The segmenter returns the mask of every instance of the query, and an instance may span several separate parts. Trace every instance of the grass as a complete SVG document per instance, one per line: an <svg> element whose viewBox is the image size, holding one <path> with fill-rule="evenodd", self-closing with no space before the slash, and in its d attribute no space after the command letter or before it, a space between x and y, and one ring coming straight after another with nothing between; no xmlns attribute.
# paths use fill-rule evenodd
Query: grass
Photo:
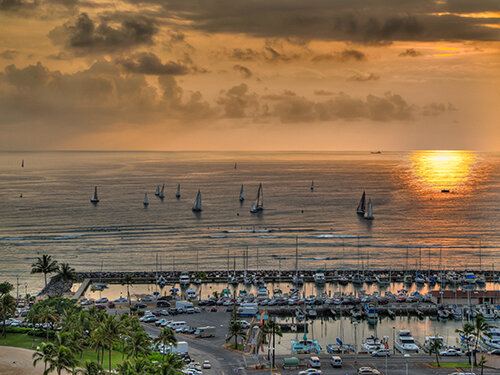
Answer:
<svg viewBox="0 0 500 375"><path fill-rule="evenodd" d="M470 367L470 364L467 362L459 362L455 363L451 362L440 362L441 368L466 368ZM437 363L436 364L435 362L430 365L433 367L438 368Z"/></svg>
<svg viewBox="0 0 500 375"><path fill-rule="evenodd" d="M36 350L36 347L45 341L45 339L40 337L35 337L35 344L32 349L32 337L25 334L13 333L7 333L7 346L23 348L27 349ZM97 362L97 352L90 350L84 350L83 354L83 358L81 363L83 364L87 361ZM117 364L122 363L122 353L113 349L111 357L112 368L115 368ZM103 367L106 369L109 365L109 351L105 350ZM5 346L5 341L2 335L0 335L0 346ZM76 359L80 359L79 354Z"/></svg>

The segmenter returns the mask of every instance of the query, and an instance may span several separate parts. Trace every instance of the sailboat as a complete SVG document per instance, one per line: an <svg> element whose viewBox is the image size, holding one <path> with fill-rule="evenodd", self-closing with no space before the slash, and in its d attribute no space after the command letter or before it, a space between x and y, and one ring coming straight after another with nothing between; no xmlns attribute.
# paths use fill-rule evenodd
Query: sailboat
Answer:
<svg viewBox="0 0 500 375"><path fill-rule="evenodd" d="M314 179L311 183L310 190L313 191L314 191Z"/></svg>
<svg viewBox="0 0 500 375"><path fill-rule="evenodd" d="M357 208L357 211L356 211L358 215L363 215L364 217L366 206L366 195L364 190L363 193Z"/></svg>
<svg viewBox="0 0 500 375"><path fill-rule="evenodd" d="M149 204L147 192L146 191L143 203L143 204L146 208Z"/></svg>
<svg viewBox="0 0 500 375"><path fill-rule="evenodd" d="M193 212L201 212L202 210L202 202L201 193L199 189L194 203L192 209Z"/></svg>
<svg viewBox="0 0 500 375"><path fill-rule="evenodd" d="M235 169L237 169L237 163L235 161L234 168Z"/></svg>
<svg viewBox="0 0 500 375"><path fill-rule="evenodd" d="M99 201L97 191L97 186L95 186L94 193L90 201L92 203L98 203Z"/></svg>
<svg viewBox="0 0 500 375"><path fill-rule="evenodd" d="M22 159L22 165L21 165L23 169L24 167L24 159Z"/></svg>
<svg viewBox="0 0 500 375"><path fill-rule="evenodd" d="M251 208L250 212L253 213L257 213L263 211L263 199L262 184L260 184L258 190L256 199L254 203Z"/></svg>
<svg viewBox="0 0 500 375"><path fill-rule="evenodd" d="M155 196L159 196L160 194L160 188L158 184L155 192Z"/></svg>
<svg viewBox="0 0 500 375"><path fill-rule="evenodd" d="M241 186L239 198L239 201L242 202L245 200L244 195L244 185L242 184Z"/></svg>
<svg viewBox="0 0 500 375"><path fill-rule="evenodd" d="M178 184L176 195L176 197L178 200L181 196L180 184Z"/></svg>
<svg viewBox="0 0 500 375"><path fill-rule="evenodd" d="M163 184L159 194L159 198L162 199L164 199L165 195L164 191L165 185Z"/></svg>
<svg viewBox="0 0 500 375"><path fill-rule="evenodd" d="M303 285L304 281L301 275L299 275L298 266L298 237L296 237L296 241L295 268L295 275L293 276L292 283L297 286L299 286Z"/></svg>
<svg viewBox="0 0 500 375"><path fill-rule="evenodd" d="M372 205L371 199L368 200L368 205L366 215L365 213L364 219L369 220L373 220L374 218L373 214Z"/></svg>

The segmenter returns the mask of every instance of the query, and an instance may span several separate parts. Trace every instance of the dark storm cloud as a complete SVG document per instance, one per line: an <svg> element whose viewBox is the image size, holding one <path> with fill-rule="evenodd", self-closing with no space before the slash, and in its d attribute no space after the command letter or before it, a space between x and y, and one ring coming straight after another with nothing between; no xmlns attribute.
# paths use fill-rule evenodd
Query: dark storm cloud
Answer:
<svg viewBox="0 0 500 375"><path fill-rule="evenodd" d="M245 78L249 78L253 76L252 71L248 68L244 66L238 64L233 66L233 70L234 70L240 73Z"/></svg>
<svg viewBox="0 0 500 375"><path fill-rule="evenodd" d="M358 42L370 44L385 44L394 41L479 40L493 41L499 39L499 30L483 26L484 20L471 17L460 17L456 15L442 15L448 12L455 13L487 11L499 11L499 2L495 0L480 0L472 1L460 0L439 2L432 0L411 1L407 0L383 0L374 2L363 0L313 0L305 2L301 0L291 0L277 4L266 0L244 1L222 0L215 2L209 2L202 0L185 1L179 0L161 0L149 3L163 5L163 11L160 16L174 23L180 20L188 21L183 26L209 33L240 33L263 38L284 38L302 40L333 40Z"/></svg>
<svg viewBox="0 0 500 375"><path fill-rule="evenodd" d="M361 82L372 81L381 79L380 78L380 76L376 74L372 73L366 74L359 73L355 73L355 74L347 78L348 81Z"/></svg>
<svg viewBox="0 0 500 375"><path fill-rule="evenodd" d="M404 57L417 57L422 55L422 53L421 52L416 50L413 48L409 48L399 54L399 56Z"/></svg>
<svg viewBox="0 0 500 375"><path fill-rule="evenodd" d="M366 55L362 52L358 50L352 49L346 49L340 52L336 52L329 54L322 54L315 56L311 59L314 62L325 62L335 61L339 62L358 61L362 61L366 60Z"/></svg>
<svg viewBox="0 0 500 375"><path fill-rule="evenodd" d="M232 118L243 118L256 116L259 106L258 99L258 95L254 93L250 93L248 86L244 83L233 87L227 91L223 91L221 96L217 100L217 104L223 107L224 113L223 117Z"/></svg>
<svg viewBox="0 0 500 375"><path fill-rule="evenodd" d="M110 51L129 48L141 45L153 44L153 37L159 31L154 21L139 15L132 15L122 21L119 26L110 26L105 20L97 24L85 13L81 13L78 17L75 22L68 22L61 26L54 28L49 34L49 36L55 44L61 44L70 49L81 52Z"/></svg>
<svg viewBox="0 0 500 375"><path fill-rule="evenodd" d="M170 61L166 63L162 63L159 57L152 53L143 52L134 55L128 58L121 58L117 59L117 63L119 64L129 72L151 75L183 75L190 72L190 68L182 63Z"/></svg>

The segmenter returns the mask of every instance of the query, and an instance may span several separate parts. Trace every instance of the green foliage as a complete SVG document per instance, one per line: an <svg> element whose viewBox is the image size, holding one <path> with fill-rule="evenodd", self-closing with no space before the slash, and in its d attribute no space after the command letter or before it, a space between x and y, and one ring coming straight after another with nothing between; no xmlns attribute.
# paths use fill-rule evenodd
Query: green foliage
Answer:
<svg viewBox="0 0 500 375"><path fill-rule="evenodd" d="M243 327L241 322L237 321L234 321L230 324L229 329L229 334L225 342L229 342L233 337L234 339L234 343L233 347L237 349L237 351L239 347L238 342L238 337L245 338L246 338L246 331Z"/></svg>
<svg viewBox="0 0 500 375"><path fill-rule="evenodd" d="M57 261L53 261L51 256L45 254L41 256L43 257L38 257L35 263L32 264L31 274L39 273L43 273L44 275L45 286L47 286L47 274L56 272L59 268Z"/></svg>
<svg viewBox="0 0 500 375"><path fill-rule="evenodd" d="M74 268L70 267L68 263L62 263L59 267L56 272L56 275L53 277L54 281L74 282L77 278L76 273Z"/></svg>
<svg viewBox="0 0 500 375"><path fill-rule="evenodd" d="M46 307L50 307L54 309L54 312L58 315L63 315L64 311L73 309L77 310L81 310L82 308L76 305L76 301L71 299L59 297L52 297L38 302L31 307L31 310L40 310Z"/></svg>
<svg viewBox="0 0 500 375"><path fill-rule="evenodd" d="M11 292L13 289L14 288L13 285L8 282L2 282L4 283L0 283L0 297Z"/></svg>
<svg viewBox="0 0 500 375"><path fill-rule="evenodd" d="M442 341L438 340L434 340L430 343L429 350L429 355L435 354L437 366L440 367L440 363L439 361L440 355L440 351L443 347L443 345Z"/></svg>

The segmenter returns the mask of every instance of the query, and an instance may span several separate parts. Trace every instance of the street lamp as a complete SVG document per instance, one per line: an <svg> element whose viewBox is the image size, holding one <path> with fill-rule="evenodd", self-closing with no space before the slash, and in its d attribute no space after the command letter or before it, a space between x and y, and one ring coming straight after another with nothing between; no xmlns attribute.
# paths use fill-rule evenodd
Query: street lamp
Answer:
<svg viewBox="0 0 500 375"><path fill-rule="evenodd" d="M353 321L354 328L355 338L354 336L355 346L355 363L357 363L358 348L357 347L357 329L358 323L356 320L354 323Z"/></svg>
<svg viewBox="0 0 500 375"><path fill-rule="evenodd" d="M392 330L393 335L392 339L393 343L392 341L393 345L393 352L394 356L396 354L395 349L395 328L393 325Z"/></svg>
<svg viewBox="0 0 500 375"><path fill-rule="evenodd" d="M406 374L407 375L408 375L408 359L410 356L409 354L405 354L404 356L405 358Z"/></svg>

